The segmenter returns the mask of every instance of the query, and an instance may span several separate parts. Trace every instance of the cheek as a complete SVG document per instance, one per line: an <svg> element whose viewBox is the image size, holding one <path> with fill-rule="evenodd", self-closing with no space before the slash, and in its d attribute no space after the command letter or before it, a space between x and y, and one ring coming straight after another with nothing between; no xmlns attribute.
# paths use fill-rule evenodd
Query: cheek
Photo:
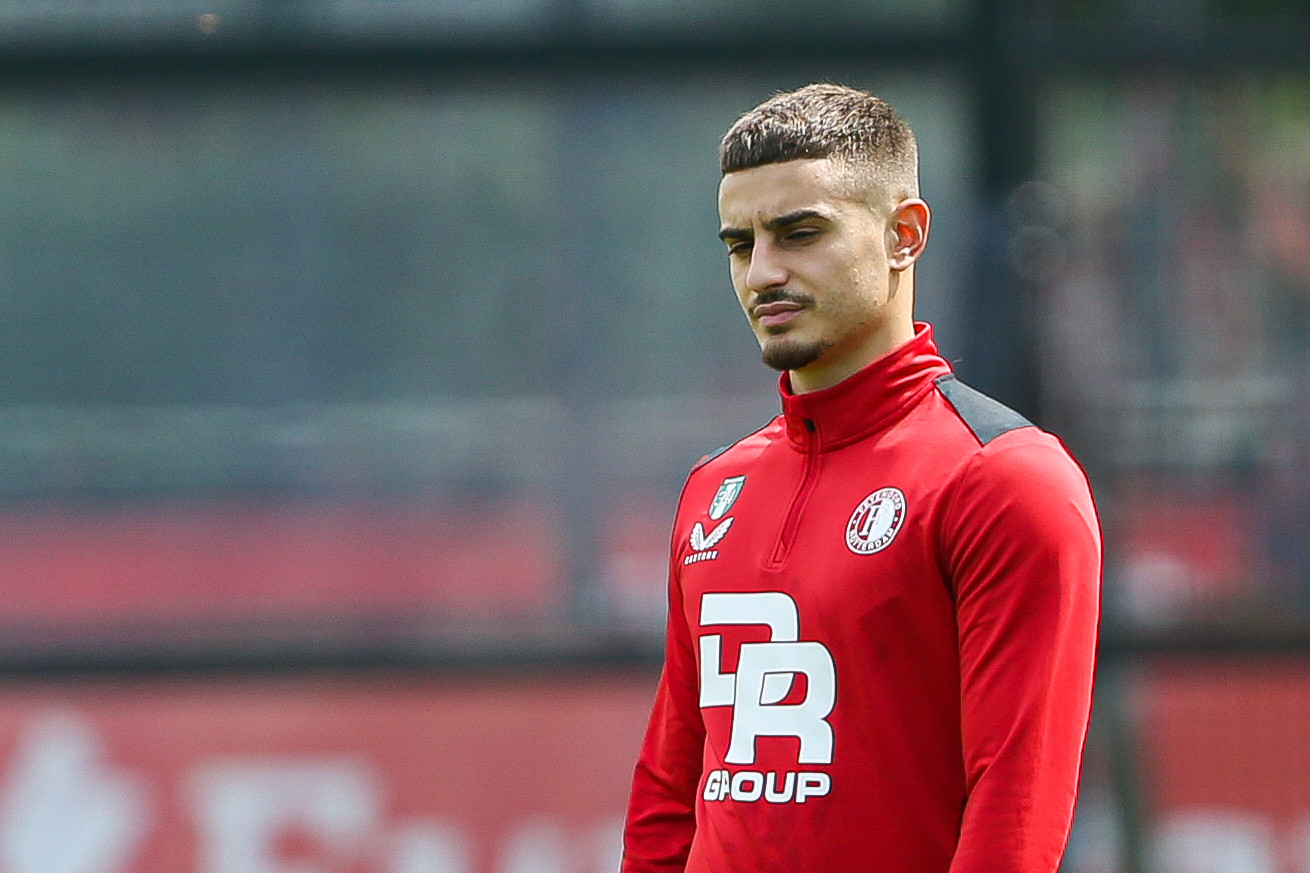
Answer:
<svg viewBox="0 0 1310 873"><path fill-rule="evenodd" d="M887 295L887 266L878 259L870 257L862 259L853 264L850 275L851 287L856 296L870 302L879 302L885 299Z"/></svg>
<svg viewBox="0 0 1310 873"><path fill-rule="evenodd" d="M750 298L750 292L745 288L744 284L735 273L732 278L732 282L734 294L740 307L745 311L748 299Z"/></svg>
<svg viewBox="0 0 1310 873"><path fill-rule="evenodd" d="M758 325L752 321L747 303L750 294L735 288L735 295L739 308L752 331L756 331L760 329Z"/></svg>
<svg viewBox="0 0 1310 873"><path fill-rule="evenodd" d="M740 304L744 304L746 297L743 280L744 276L744 271L739 268L735 263L729 262L729 278L735 296Z"/></svg>

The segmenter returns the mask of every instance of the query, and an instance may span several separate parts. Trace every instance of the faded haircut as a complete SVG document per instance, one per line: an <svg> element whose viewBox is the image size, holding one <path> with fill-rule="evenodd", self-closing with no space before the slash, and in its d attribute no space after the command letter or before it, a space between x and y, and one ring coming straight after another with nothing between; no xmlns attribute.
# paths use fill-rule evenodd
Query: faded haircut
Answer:
<svg viewBox="0 0 1310 873"><path fill-rule="evenodd" d="M852 183L864 189L875 185L895 201L918 195L918 144L909 126L887 102L869 93L836 84L814 84L773 96L738 119L723 137L719 150L721 173L727 174L765 165L803 159L832 159L850 168Z"/></svg>

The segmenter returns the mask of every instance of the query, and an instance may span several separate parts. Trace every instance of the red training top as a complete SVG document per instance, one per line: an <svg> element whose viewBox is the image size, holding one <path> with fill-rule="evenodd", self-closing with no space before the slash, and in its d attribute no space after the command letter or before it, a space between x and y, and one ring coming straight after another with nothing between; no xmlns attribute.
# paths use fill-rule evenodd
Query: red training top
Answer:
<svg viewBox="0 0 1310 873"><path fill-rule="evenodd" d="M827 873L862 870L883 873L1054 873L1070 826L1091 695L1100 583L1100 535L1086 477L1057 439L955 379L923 324L914 339L832 388L795 396L781 377L782 416L693 468L683 490L672 535L665 665L634 777L624 840L623 873Z"/></svg>

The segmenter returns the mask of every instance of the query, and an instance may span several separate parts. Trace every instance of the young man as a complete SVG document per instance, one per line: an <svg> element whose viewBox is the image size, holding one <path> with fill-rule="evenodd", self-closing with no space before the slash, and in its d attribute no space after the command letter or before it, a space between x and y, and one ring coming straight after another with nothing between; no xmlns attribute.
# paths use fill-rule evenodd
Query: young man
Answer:
<svg viewBox="0 0 1310 873"><path fill-rule="evenodd" d="M956 380L935 347L929 326L912 321L914 266L928 238L930 209L918 196L916 143L908 127L883 100L848 88L816 84L767 101L737 121L722 141L719 207L734 289L768 365L780 370L781 415L761 430L699 463L688 476L673 528L665 666L635 772L625 833L623 873L842 873L1054 873L1070 826L1091 694L1100 581L1100 534L1086 478L1057 439Z"/></svg>

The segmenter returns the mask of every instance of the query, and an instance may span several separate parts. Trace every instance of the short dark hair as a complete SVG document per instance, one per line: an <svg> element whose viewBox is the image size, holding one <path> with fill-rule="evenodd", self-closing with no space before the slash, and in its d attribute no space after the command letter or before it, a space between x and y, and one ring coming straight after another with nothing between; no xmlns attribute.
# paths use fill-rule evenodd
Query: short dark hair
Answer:
<svg viewBox="0 0 1310 873"><path fill-rule="evenodd" d="M773 96L739 118L723 137L719 151L721 171L724 175L764 165L802 159L831 159L842 162L863 173L872 171L870 179L884 186L893 197L918 196L918 145L910 127L889 103L871 94L842 85L820 83Z"/></svg>

